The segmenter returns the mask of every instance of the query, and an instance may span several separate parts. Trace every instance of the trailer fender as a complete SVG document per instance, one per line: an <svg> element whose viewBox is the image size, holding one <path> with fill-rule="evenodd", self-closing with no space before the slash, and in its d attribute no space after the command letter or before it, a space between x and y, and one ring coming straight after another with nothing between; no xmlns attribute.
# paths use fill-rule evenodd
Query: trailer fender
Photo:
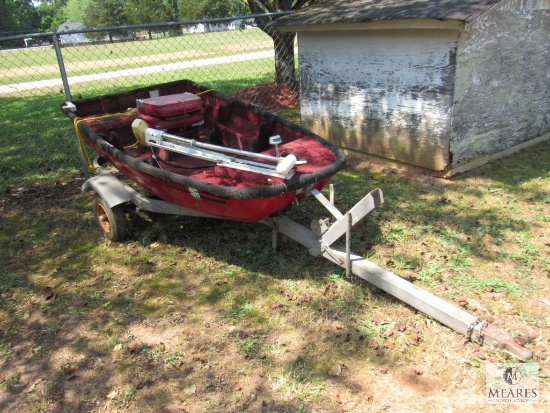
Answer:
<svg viewBox="0 0 550 413"><path fill-rule="evenodd" d="M101 175L95 176L85 181L81 188L83 192L90 190L94 190L107 204L111 209L118 205L132 201L132 197L129 191L127 191L125 187L115 176L107 174L108 175Z"/></svg>

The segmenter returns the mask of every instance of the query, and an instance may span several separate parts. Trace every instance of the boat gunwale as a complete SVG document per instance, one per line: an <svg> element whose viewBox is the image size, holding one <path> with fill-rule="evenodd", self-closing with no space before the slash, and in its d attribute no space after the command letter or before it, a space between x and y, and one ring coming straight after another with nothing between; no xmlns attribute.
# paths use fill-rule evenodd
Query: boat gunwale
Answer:
<svg viewBox="0 0 550 413"><path fill-rule="evenodd" d="M346 160L343 150L337 146L306 129L274 114L263 110L253 105L249 105L235 99L229 98L217 91L209 91L215 98L230 104L239 105L242 109L251 111L265 119L273 118L284 127L297 131L301 134L313 139L330 150L335 157L334 162L314 172L303 174L299 174L281 183L260 187L231 187L209 183L187 176L164 170L151 165L141 159L132 156L118 149L102 138L100 134L96 133L84 122L79 122L78 127L106 153L118 161L142 173L161 179L167 180L183 186L224 198L247 199L274 197L299 190L326 180L344 168ZM125 95L174 86L186 83L198 91L207 91L206 87L188 80L182 80L173 82L149 86L120 93L110 94L78 100L73 102L77 109L79 105L98 102L103 99L115 98ZM79 116L67 108L65 103L62 107L62 111L74 122ZM126 176L131 180L131 176Z"/></svg>

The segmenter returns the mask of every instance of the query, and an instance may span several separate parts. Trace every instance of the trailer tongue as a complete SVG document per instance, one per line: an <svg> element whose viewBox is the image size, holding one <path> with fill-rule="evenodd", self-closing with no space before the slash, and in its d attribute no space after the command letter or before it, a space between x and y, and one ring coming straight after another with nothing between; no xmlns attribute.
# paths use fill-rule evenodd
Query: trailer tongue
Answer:
<svg viewBox="0 0 550 413"><path fill-rule="evenodd" d="M280 233L306 247L313 256L321 256L345 269L347 277L353 274L465 336L465 340L504 350L518 359L527 360L533 357L532 351L516 343L510 334L496 326L487 322L422 289L351 251L351 229L367 215L383 203L383 195L381 189L375 189L369 193L347 212L343 214L334 206L334 186L330 184L330 200L314 188L310 188L306 194L314 197L331 213L332 219L324 218L312 222L310 229L283 215L278 215L259 221L272 229L272 241L274 250L277 245L277 234ZM129 186L123 184L99 165L96 165L97 176L87 180L83 186L83 190L94 189L102 198L114 203L129 202L146 211L187 216L218 218L160 200L147 198ZM346 243L339 243L340 238Z"/></svg>
<svg viewBox="0 0 550 413"><path fill-rule="evenodd" d="M533 358L532 351L516 343L510 334L485 320L481 319L418 287L393 273L382 268L361 256L351 252L349 233L352 227L376 207L384 203L381 189L374 189L345 214L341 214L332 203L314 189L312 194L324 204L336 220L329 227L326 220L321 220L317 223L311 223L316 230L311 230L283 216L274 217L263 221L268 226L305 246L313 256L321 256L345 269L347 277L352 273L362 279L465 336L466 340L502 349L519 359L525 360ZM335 242L346 234L344 246Z"/></svg>

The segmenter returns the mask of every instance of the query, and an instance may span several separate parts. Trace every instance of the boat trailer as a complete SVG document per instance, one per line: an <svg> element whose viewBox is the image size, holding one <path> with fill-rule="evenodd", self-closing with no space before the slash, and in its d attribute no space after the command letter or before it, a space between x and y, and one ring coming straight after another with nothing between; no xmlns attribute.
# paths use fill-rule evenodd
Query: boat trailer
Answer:
<svg viewBox="0 0 550 413"><path fill-rule="evenodd" d="M467 341L502 349L517 358L523 360L531 359L533 355L532 351L516 343L509 333L494 325L469 313L392 273L351 251L351 229L367 215L383 203L383 194L379 188L371 191L346 213L342 213L334 206L334 185L331 183L329 199L313 187L306 192L321 203L333 217L312 222L310 229L283 215L274 216L260 222L272 228L272 244L275 249L277 245L277 234L282 234L306 247L313 256L321 256L343 268L348 278L353 274L463 335ZM103 202L99 212L105 212L105 215L98 216L98 210L93 208L98 222L120 219L120 214L113 214L113 210L119 210L129 203L141 210L150 212L188 216L213 218L217 217L182 207L160 200L146 197L128 185L123 183L99 164L96 159L94 163L96 175L86 180L82 187L83 191L94 190ZM345 243L338 241L345 237ZM108 225L118 224L111 221Z"/></svg>

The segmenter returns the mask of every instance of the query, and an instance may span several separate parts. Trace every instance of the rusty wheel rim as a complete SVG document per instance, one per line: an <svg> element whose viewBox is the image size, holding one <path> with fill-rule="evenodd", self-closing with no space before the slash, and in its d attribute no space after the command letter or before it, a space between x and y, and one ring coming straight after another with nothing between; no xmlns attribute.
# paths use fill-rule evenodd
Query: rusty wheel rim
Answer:
<svg viewBox="0 0 550 413"><path fill-rule="evenodd" d="M111 229L111 224L108 218L107 212L103 206L97 203L96 208L96 214L98 222L100 226L105 233L110 233Z"/></svg>

